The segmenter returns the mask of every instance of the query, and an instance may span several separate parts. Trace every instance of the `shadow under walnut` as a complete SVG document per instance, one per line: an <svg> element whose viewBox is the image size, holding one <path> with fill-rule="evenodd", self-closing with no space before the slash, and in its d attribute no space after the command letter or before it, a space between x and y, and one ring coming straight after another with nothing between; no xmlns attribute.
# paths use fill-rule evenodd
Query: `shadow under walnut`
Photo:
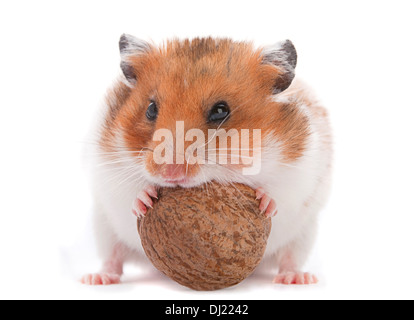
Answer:
<svg viewBox="0 0 414 320"><path fill-rule="evenodd" d="M185 189L181 188L165 188L160 190L159 199L148 212L145 218L138 220L138 229L144 251L154 266L169 277L182 285L195 290L215 290L236 285L249 276L259 264L263 256L271 228L271 220L260 213L259 206L254 190L247 186L241 184L227 185L213 183L206 186Z"/></svg>

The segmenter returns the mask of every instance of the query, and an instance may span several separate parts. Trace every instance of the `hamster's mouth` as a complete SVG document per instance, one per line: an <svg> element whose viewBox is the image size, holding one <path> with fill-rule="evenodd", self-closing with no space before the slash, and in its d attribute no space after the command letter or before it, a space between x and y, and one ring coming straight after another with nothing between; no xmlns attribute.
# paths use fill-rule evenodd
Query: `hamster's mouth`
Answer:
<svg viewBox="0 0 414 320"><path fill-rule="evenodd" d="M177 179L173 180L169 179L165 179L162 181L164 186L171 187L176 187L178 186L184 188L190 188L199 185L195 180L188 177L184 177L186 178Z"/></svg>
<svg viewBox="0 0 414 320"><path fill-rule="evenodd" d="M183 178L181 179L173 180L165 179L164 182L172 184L185 184L189 182L191 180L187 178Z"/></svg>
<svg viewBox="0 0 414 320"><path fill-rule="evenodd" d="M160 187L175 188L175 187L190 188L199 186L207 182L204 176L202 177L199 175L192 176L186 175L182 175L175 177L163 177L160 175L153 176L149 175L148 179L150 183L156 186Z"/></svg>

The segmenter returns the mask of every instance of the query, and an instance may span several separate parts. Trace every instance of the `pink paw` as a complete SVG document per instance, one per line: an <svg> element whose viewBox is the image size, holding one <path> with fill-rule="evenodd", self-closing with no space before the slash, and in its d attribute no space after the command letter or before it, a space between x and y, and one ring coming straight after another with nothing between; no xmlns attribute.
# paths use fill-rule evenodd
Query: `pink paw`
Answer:
<svg viewBox="0 0 414 320"><path fill-rule="evenodd" d="M116 274L100 273L96 274L90 274L86 275L81 279L81 283L88 285L104 285L119 284L120 282L120 276Z"/></svg>
<svg viewBox="0 0 414 320"><path fill-rule="evenodd" d="M153 186L148 186L148 187L138 193L137 197L134 201L132 207L132 212L137 218L141 218L145 216L147 212L148 207L152 208L153 204L153 202L152 198L158 198L158 194L157 189Z"/></svg>
<svg viewBox="0 0 414 320"><path fill-rule="evenodd" d="M315 276L309 273L297 272L286 272L278 274L274 279L272 283L289 285L292 284L315 284L319 281L318 280Z"/></svg>
<svg viewBox="0 0 414 320"><path fill-rule="evenodd" d="M264 213L267 217L274 217L278 212L276 202L267 194L263 188L260 188L256 189L256 199L260 199L261 201L259 208L263 214Z"/></svg>

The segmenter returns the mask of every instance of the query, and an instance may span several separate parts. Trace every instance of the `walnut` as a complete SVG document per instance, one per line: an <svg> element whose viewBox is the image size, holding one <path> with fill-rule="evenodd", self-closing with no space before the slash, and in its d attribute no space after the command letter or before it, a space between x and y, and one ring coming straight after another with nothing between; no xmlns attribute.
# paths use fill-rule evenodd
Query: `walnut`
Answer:
<svg viewBox="0 0 414 320"><path fill-rule="evenodd" d="M271 227L271 220L260 213L259 202L256 198L254 190L242 184L226 185L213 183L193 188L164 188L159 191L159 200L154 203L154 208L149 210L146 217L138 221L138 229L144 251L155 267L175 281L194 290L216 290L238 284L250 275L258 265L263 257Z"/></svg>

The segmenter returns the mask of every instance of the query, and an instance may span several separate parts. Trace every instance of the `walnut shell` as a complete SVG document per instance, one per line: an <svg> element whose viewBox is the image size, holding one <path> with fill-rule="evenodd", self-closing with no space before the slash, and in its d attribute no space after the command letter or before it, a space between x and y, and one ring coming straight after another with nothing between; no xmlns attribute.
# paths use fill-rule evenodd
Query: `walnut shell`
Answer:
<svg viewBox="0 0 414 320"><path fill-rule="evenodd" d="M271 219L266 219L259 209L259 202L256 198L255 193L251 188L241 184L227 185L213 183L205 186L186 189L182 188L165 188L160 190L159 199L148 212L146 217L138 221L138 229L143 247L146 254L155 267L175 281L194 290L215 290L235 285L248 277L259 264L264 253L271 227Z"/></svg>

